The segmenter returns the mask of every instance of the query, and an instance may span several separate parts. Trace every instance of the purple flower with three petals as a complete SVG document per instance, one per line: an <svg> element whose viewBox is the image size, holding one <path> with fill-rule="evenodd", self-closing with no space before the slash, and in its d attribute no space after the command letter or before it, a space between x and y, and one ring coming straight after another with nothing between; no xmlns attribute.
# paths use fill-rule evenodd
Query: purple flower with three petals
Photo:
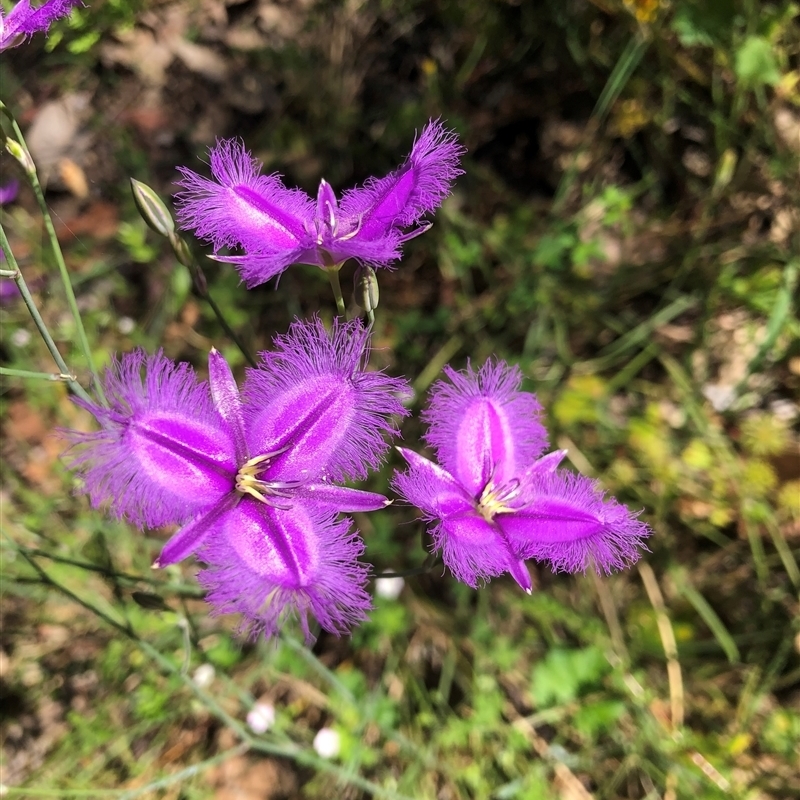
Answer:
<svg viewBox="0 0 800 800"><path fill-rule="evenodd" d="M295 263L311 264L327 269L338 269L350 257L374 267L384 267L401 257L401 244L429 229L431 223L422 221L423 215L436 209L448 194L455 178L462 173L458 162L464 151L453 132L446 130L439 121L432 121L424 128L402 166L382 179L371 178L361 187L346 191L339 202L329 184L321 180L316 202L300 189L287 189L277 175L261 175L262 166L238 140L221 140L209 151L213 180L207 180L187 168L180 168L182 191L176 195L179 221L184 228L194 231L198 238L212 243L216 251L226 247L240 247L243 255L217 256L218 260L235 264L248 288L264 283Z"/></svg>
<svg viewBox="0 0 800 800"><path fill-rule="evenodd" d="M55 20L68 15L75 6L81 4L81 0L47 0L36 8L31 6L30 0L21 0L6 15L0 7L0 51L19 45L28 37L38 32L46 31Z"/></svg>
<svg viewBox="0 0 800 800"><path fill-rule="evenodd" d="M650 532L646 524L613 498L605 499L596 481L556 469L567 451L558 451L542 456L548 436L538 417L541 409L534 395L519 390L522 378L519 368L489 361L476 373L470 366L464 372L444 369L449 382L437 381L432 390L430 404L422 418L429 426L425 439L435 450L439 465L406 449L398 448L410 466L406 473L395 473L394 488L403 497L421 509L430 523L435 550L441 550L444 562L458 579L475 588L478 582L508 571L525 591L530 592L533 586L525 561L532 558L549 562L555 570L576 571L592 566L605 573L637 561L642 543Z"/></svg>
<svg viewBox="0 0 800 800"><path fill-rule="evenodd" d="M104 388L111 407L78 402L96 417L102 430L90 434L69 433L76 445L70 465L81 473L93 506L109 502L111 512L140 526L183 525L165 545L154 567L164 567L195 553L208 565L198 576L216 613L241 612L241 629L251 635L275 633L287 615L296 612L307 637L309 612L330 632L340 633L364 618L371 601L364 588L368 568L357 560L364 546L347 519L338 519L339 512L377 510L390 503L384 496L339 485L343 480L363 478L378 466L387 448L383 434L397 434L390 415L406 413L396 396L408 389L405 381L365 370L369 336L359 322L335 323L331 334L318 321L293 323L288 334L275 338L276 351L264 354L261 368L249 370L241 394L225 359L213 349L209 357L209 382L199 382L188 364L176 364L160 354L148 357L141 350L122 357L106 374Z"/></svg>

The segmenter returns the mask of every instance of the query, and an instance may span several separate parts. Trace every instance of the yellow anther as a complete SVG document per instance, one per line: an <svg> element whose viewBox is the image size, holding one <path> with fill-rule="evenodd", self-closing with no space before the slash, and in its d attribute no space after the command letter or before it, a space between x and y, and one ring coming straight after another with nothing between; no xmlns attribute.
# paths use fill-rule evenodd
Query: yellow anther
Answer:
<svg viewBox="0 0 800 800"><path fill-rule="evenodd" d="M487 522L491 522L496 515L502 513L510 513L515 510L507 504L518 494L518 484L514 483L510 486L496 487L491 479L484 489L478 501L477 509L481 515Z"/></svg>

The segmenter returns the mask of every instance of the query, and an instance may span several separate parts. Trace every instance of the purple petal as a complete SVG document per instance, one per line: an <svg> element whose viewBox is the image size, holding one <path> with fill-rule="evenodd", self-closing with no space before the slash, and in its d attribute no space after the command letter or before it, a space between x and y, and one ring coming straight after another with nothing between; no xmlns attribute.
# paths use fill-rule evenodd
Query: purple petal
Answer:
<svg viewBox="0 0 800 800"><path fill-rule="evenodd" d="M289 446L285 453L275 458L270 466L269 479L315 481L324 474L332 481L366 478L369 471L378 467L387 448L383 434L397 435L397 430L390 417L408 414L396 397L407 390L406 380L390 378L380 372L368 372L365 368L369 353L369 333L357 319L344 324L336 319L330 334L317 318L312 321L295 321L286 335L275 337L275 351L262 354L263 368L248 370L244 388L246 424L250 454L272 453Z"/></svg>
<svg viewBox="0 0 800 800"><path fill-rule="evenodd" d="M547 443L547 433L538 418L541 408L534 394L518 391L523 376L517 367L511 367L502 361L494 362L490 360L476 373L471 366L459 373L446 366L444 372L450 382L436 381L431 392L429 408L421 416L429 425L425 440L436 449L439 461L473 496L478 497L491 479L497 487L514 478L536 459Z"/></svg>
<svg viewBox="0 0 800 800"><path fill-rule="evenodd" d="M212 508L185 525L166 542L159 556L152 565L154 569L166 567L182 560L198 550L215 532L225 527L225 517L234 510L241 498L234 491L226 495Z"/></svg>
<svg viewBox="0 0 800 800"><path fill-rule="evenodd" d="M523 474L521 479L523 482L534 475L539 474L554 473L569 451L565 450L558 450L550 453L536 460Z"/></svg>
<svg viewBox="0 0 800 800"><path fill-rule="evenodd" d="M475 512L468 516L452 517L444 520L437 526L430 530L436 551L441 550L444 563L458 580L474 588L481 582L508 571L511 565L511 554L500 532Z"/></svg>
<svg viewBox="0 0 800 800"><path fill-rule="evenodd" d="M235 443L236 460L239 467L249 459L245 438L242 406L237 385L231 370L224 358L216 349L212 348L209 355L209 382L212 400L217 411L228 426Z"/></svg>
<svg viewBox="0 0 800 800"><path fill-rule="evenodd" d="M365 618L371 603L365 588L369 568L357 561L364 547L357 533L350 532L348 519L338 521L312 507L297 503L289 510L274 509L245 497L233 514L229 515L222 535L213 537L200 556L210 565L198 575L199 582L208 590L207 600L214 608L214 613L241 613L243 618L239 629L253 638L261 634L268 637L276 633L291 616L297 616L306 636L310 640L308 614L314 615L324 629L336 634L343 633Z"/></svg>
<svg viewBox="0 0 800 800"><path fill-rule="evenodd" d="M523 559L509 558L508 572L518 584L527 594L531 594L533 585L529 570Z"/></svg>
<svg viewBox="0 0 800 800"><path fill-rule="evenodd" d="M463 172L459 167L460 157L467 151L458 144L456 133L446 130L438 120L429 122L415 142L411 152L403 164L395 171L384 178L368 180L363 187L347 191L341 201L342 216L360 220L358 238L367 241L384 238L392 228L403 228L414 224L425 214L436 209L450 192L452 183Z"/></svg>
<svg viewBox="0 0 800 800"><path fill-rule="evenodd" d="M469 495L459 483L447 472L437 465L405 448L396 448L410 465L410 469L405 473L396 472L393 479L392 488L407 501L421 509L429 520L444 519L453 516L464 516L475 512L475 507Z"/></svg>
<svg viewBox="0 0 800 800"><path fill-rule="evenodd" d="M4 205L14 200L18 194L19 184L19 180L13 179L7 183L0 187L0 205Z"/></svg>
<svg viewBox="0 0 800 800"><path fill-rule="evenodd" d="M17 300L21 297L18 286L13 279L0 278L0 305L5 305ZM0 262L4 261L4 254L0 250Z"/></svg>
<svg viewBox="0 0 800 800"><path fill-rule="evenodd" d="M93 507L108 501L112 513L142 526L154 527L165 524L181 523L212 506L232 488L236 469L234 443L227 427L213 407L207 385L198 382L192 369L186 364L175 364L160 352L150 357L139 350L115 360L104 376L104 389L111 408L75 400L77 404L89 410L102 426L96 433L64 432L75 446L68 455L69 465L82 476Z"/></svg>
<svg viewBox="0 0 800 800"><path fill-rule="evenodd" d="M320 183L318 191L316 209L316 229L319 237L332 236L336 235L338 224L338 202L331 186L323 178Z"/></svg>
<svg viewBox="0 0 800 800"><path fill-rule="evenodd" d="M357 232L358 220L351 218L340 227L345 228L349 227L355 232L349 238L344 236L328 237L323 240L320 246L328 255L328 260L333 264L342 263L350 258L356 259L376 267L384 267L401 257L401 245L405 238L394 229L388 230L385 235L374 239L366 239Z"/></svg>
<svg viewBox="0 0 800 800"><path fill-rule="evenodd" d="M81 0L48 0L36 8L32 8L29 0L21 0L6 16L0 9L0 51L20 43L23 37L42 31L46 31L55 20L68 15L75 6L81 4Z"/></svg>
<svg viewBox="0 0 800 800"><path fill-rule="evenodd" d="M184 166L179 168L183 178L177 183L183 190L176 195L179 221L183 227L194 231L198 238L210 241L216 249L237 246L245 250L245 255L219 258L236 264L249 288L265 282L299 260L315 244L313 236L314 204L304 191L287 189L276 175L265 176L260 174L262 165L246 151L242 142L233 140L220 140L210 152L213 181L206 180Z"/></svg>
<svg viewBox="0 0 800 800"><path fill-rule="evenodd" d="M479 515L468 494L452 476L440 467L409 450L398 448L411 467L406 473L395 473L392 485L397 493L422 510L426 519L435 523L429 528L434 544L434 549L442 551L443 560L457 579L473 587L477 586L478 582L503 573L513 566L511 553L500 532L494 526Z"/></svg>
<svg viewBox="0 0 800 800"><path fill-rule="evenodd" d="M598 572L609 572L632 564L639 558L644 539L651 534L649 528L624 506L612 498L606 500L596 481L563 471L536 475L524 487L524 506L514 513L497 515L495 521L506 536L516 556L524 560L531 558L549 561L555 570L572 572L584 570L593 565Z"/></svg>
<svg viewBox="0 0 800 800"><path fill-rule="evenodd" d="M296 496L312 502L317 506L333 513L340 512L348 513L357 512L366 512L383 509L392 503L383 495L366 491L332 485L328 483L314 483L305 485L296 491Z"/></svg>

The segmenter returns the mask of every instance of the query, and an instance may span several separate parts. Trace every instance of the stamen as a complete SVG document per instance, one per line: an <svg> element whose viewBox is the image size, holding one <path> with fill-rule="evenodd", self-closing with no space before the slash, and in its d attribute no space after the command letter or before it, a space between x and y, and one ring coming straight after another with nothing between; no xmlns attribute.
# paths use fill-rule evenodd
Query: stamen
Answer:
<svg viewBox="0 0 800 800"><path fill-rule="evenodd" d="M500 487L495 487L494 482L490 479L480 496L477 505L477 510L487 522L491 522L496 515L502 513L512 513L515 509L509 504L519 494L520 482L517 478Z"/></svg>
<svg viewBox="0 0 800 800"><path fill-rule="evenodd" d="M276 502L276 498L290 500L294 490L302 486L302 481L280 481L272 482L260 480L259 476L267 467L271 459L289 450L289 445L275 451L252 458L245 463L237 472L235 486L236 491L243 495L248 495L258 501L272 507L284 510L288 510L291 506Z"/></svg>

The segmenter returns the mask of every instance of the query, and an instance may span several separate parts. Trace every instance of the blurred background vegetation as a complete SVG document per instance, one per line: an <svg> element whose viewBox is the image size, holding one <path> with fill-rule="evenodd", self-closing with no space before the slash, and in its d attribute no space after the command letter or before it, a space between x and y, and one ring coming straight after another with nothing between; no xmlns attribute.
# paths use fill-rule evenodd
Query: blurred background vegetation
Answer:
<svg viewBox="0 0 800 800"><path fill-rule="evenodd" d="M573 466L643 513L655 532L642 567L608 578L534 571L537 587L530 598L505 578L475 592L437 571L408 579L399 599L377 598L372 620L346 639L321 635L311 652L288 635L276 643L243 643L231 635L232 620L209 618L188 563L155 574L148 568L167 532L140 533L90 511L59 460L58 426L89 426L61 384L5 378L2 393L2 610L3 792L12 797L270 800L297 798L484 800L800 797L800 452L798 445L800 326L797 317L800 137L800 32L797 3L722 0L89 0L49 34L3 55L0 93L19 119L49 190L47 195L98 363L139 344L203 366L209 347L218 346L241 370L243 361L169 249L139 220L127 184L131 176L172 194L179 164L203 171L206 150L217 136L240 136L269 169L313 193L321 176L340 189L396 166L427 119L442 116L469 148L464 175L427 234L412 243L396 272L382 272L374 363L415 383L417 409L444 364L480 363L492 353L518 363L545 407L554 445L568 449ZM211 293L251 350L264 349L294 316L334 313L326 277L312 267L293 267L273 286L245 292L232 268L213 264L207 271ZM24 273L66 358L85 385L88 376L32 194L26 189L2 216ZM417 568L426 557L413 509L397 507L357 519L376 570ZM2 364L11 368L51 372L54 368L21 303L2 305ZM256 700L276 707L276 724L261 736L244 723ZM322 760L310 744L323 725L341 736L339 757ZM412 420L403 435L413 447L419 430ZM3 154L3 180L19 175ZM372 484L385 488L391 465Z"/></svg>

